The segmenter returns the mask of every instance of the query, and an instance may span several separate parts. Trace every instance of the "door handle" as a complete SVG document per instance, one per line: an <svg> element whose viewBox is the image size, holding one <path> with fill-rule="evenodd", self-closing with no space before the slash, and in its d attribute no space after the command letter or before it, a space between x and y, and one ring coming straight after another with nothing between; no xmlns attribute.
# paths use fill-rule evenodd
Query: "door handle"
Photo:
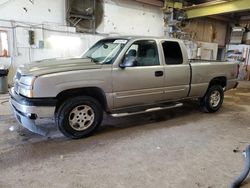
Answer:
<svg viewBox="0 0 250 188"><path fill-rule="evenodd" d="M163 76L163 71L156 71L155 73L155 77L159 77Z"/></svg>

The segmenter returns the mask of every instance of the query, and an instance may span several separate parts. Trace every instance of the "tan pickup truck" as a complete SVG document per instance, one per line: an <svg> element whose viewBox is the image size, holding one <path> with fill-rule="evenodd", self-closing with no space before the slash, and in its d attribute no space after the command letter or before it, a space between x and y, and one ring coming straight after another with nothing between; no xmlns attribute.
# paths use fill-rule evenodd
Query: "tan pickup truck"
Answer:
<svg viewBox="0 0 250 188"><path fill-rule="evenodd" d="M79 58L67 59L54 59L37 62L32 63L18 69L14 79L15 83L10 92L11 97L10 102L17 120L25 127L34 132L45 135L47 131L35 123L38 118L54 118L56 124L64 135L71 138L80 138L92 134L101 124L104 112L116 117L150 112L165 109L179 107L182 105L181 100L189 98L196 98L200 100L201 108L206 112L215 112L220 108L223 102L224 91L237 87L237 64L230 62L202 61L193 61L188 59L187 51L183 42L179 40L171 39L148 37L118 37L102 39L98 42Z"/></svg>

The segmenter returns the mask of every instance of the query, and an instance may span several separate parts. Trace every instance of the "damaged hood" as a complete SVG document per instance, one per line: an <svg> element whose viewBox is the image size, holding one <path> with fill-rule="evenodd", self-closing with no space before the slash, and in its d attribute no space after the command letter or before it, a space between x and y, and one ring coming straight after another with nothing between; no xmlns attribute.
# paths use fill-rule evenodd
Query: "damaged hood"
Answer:
<svg viewBox="0 0 250 188"><path fill-rule="evenodd" d="M85 58L74 58L70 59L50 59L41 61L37 61L30 64L27 64L19 68L18 71L22 75L30 75L37 76L55 73L71 71L80 70L95 69L99 69L103 66L101 64L97 64L91 61L91 59Z"/></svg>

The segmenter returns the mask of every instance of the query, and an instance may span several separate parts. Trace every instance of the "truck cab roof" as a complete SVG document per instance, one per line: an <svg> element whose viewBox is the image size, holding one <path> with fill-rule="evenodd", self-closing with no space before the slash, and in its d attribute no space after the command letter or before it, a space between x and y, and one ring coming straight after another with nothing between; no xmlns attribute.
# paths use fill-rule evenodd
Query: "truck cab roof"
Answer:
<svg viewBox="0 0 250 188"><path fill-rule="evenodd" d="M183 41L179 39L169 38L163 36L159 37L153 36L129 36L126 35L122 36L115 36L104 38L105 39L120 39L135 40L145 39L158 40L166 40L170 41L183 42Z"/></svg>

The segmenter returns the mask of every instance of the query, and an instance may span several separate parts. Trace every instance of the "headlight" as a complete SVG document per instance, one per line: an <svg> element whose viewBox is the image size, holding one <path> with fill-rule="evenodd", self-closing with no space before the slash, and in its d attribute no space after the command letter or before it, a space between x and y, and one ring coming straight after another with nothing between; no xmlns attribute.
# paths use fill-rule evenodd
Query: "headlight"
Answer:
<svg viewBox="0 0 250 188"><path fill-rule="evenodd" d="M23 95L24 96L29 98L33 97L33 90L24 88L25 87L19 87L19 94Z"/></svg>
<svg viewBox="0 0 250 188"><path fill-rule="evenodd" d="M20 79L20 83L25 85L28 86L33 86L34 80L35 82L36 77L32 76L22 76Z"/></svg>
<svg viewBox="0 0 250 188"><path fill-rule="evenodd" d="M19 80L15 84L15 91L20 94L26 97L30 97L29 98L33 97L33 89L32 91L34 83L34 82L36 78L37 77L31 76L21 76Z"/></svg>

